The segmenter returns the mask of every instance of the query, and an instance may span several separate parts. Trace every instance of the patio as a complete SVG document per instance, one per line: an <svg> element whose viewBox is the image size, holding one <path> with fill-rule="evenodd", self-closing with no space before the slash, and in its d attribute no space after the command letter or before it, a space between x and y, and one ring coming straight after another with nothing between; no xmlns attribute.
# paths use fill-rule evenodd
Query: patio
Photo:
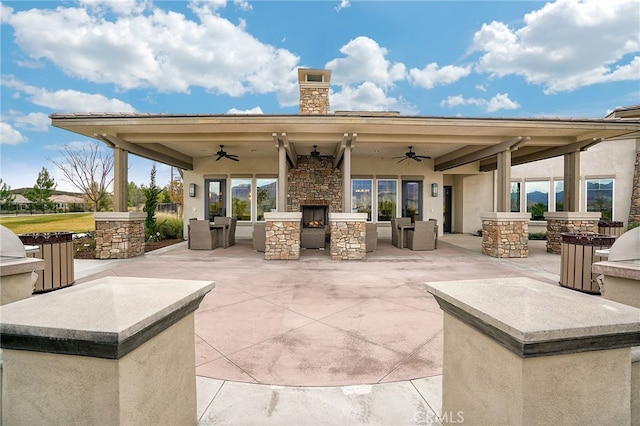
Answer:
<svg viewBox="0 0 640 426"><path fill-rule="evenodd" d="M254 252L250 239L238 239L233 247L208 251L192 251L183 243L127 260L76 261L76 283L80 283L104 276L123 276L213 280L217 287L206 296L195 315L196 347L196 372L198 376L198 416L201 424L413 424L437 423L434 412L440 412L440 381L442 370L442 312L433 298L423 287L424 282L507 277L530 277L557 286L561 257L546 253L544 241L530 241L529 258L499 259L481 255L481 238L462 234L448 234L440 238L436 251L417 252L392 246L390 239L379 239L377 249L361 261L331 261L327 250L302 250L299 261L265 261L263 253Z"/></svg>

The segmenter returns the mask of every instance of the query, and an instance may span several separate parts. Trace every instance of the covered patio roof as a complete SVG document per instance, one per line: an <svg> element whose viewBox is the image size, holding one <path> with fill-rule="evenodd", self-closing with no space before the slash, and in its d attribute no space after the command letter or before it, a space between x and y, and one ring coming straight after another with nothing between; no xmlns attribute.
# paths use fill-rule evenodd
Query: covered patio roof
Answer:
<svg viewBox="0 0 640 426"><path fill-rule="evenodd" d="M195 159L214 155L221 145L242 158L277 156L279 141L286 149L289 162L294 165L296 153L308 155L316 144L321 155L333 155L336 166L340 163L344 147L350 141L352 149L351 158L355 161L368 158L389 159L403 155L411 145L415 154L433 157L434 171L443 171L478 161L480 172L497 169L497 153L506 150L512 151L511 160L513 165L555 157L582 150L602 141L640 136L640 120L610 117L601 119L501 118L479 118L402 116L394 112L339 112L328 115L213 115L185 114L105 113L56 113L51 116L53 126L103 141L108 145L156 161L187 170L193 170Z"/></svg>

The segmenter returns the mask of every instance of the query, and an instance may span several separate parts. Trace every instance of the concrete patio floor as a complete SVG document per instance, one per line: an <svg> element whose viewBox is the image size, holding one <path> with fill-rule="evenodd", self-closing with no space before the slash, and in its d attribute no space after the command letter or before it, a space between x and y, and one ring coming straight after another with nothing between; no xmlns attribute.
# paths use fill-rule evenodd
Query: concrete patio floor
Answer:
<svg viewBox="0 0 640 426"><path fill-rule="evenodd" d="M253 251L250 239L237 239L235 246L207 251L192 251L183 243L128 260L90 261L75 260L77 284L103 276L129 276L209 280L216 282L216 288L205 297L195 316L199 424L437 424L440 413L442 358L442 313L434 299L423 287L424 282L525 276L557 286L560 269L560 256L546 253L544 241L530 241L530 257L525 259L497 259L480 254L481 238L469 235L453 234L441 237L437 251L417 252L393 247L388 239L379 240L378 249L362 261L331 261L327 250L303 250L298 261L264 261L263 254Z"/></svg>

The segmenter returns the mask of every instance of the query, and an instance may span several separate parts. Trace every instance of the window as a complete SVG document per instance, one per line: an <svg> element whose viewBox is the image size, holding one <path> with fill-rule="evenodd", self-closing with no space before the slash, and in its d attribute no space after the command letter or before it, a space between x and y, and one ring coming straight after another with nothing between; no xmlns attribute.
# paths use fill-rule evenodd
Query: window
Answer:
<svg viewBox="0 0 640 426"><path fill-rule="evenodd" d="M511 207L510 211L513 212L520 212L521 189L521 183L519 182L511 182Z"/></svg>
<svg viewBox="0 0 640 426"><path fill-rule="evenodd" d="M558 212L565 211L563 210L564 194L564 181L562 180L558 180L554 182L555 206L555 211Z"/></svg>
<svg viewBox="0 0 640 426"><path fill-rule="evenodd" d="M226 216L226 179L217 179L215 180L205 180L205 186L206 190L205 195L206 217L208 217L210 221L213 221L216 216Z"/></svg>
<svg viewBox="0 0 640 426"><path fill-rule="evenodd" d="M396 216L397 206L397 180L392 180L382 179L377 181L377 221L389 221Z"/></svg>
<svg viewBox="0 0 640 426"><path fill-rule="evenodd" d="M530 212L533 220L544 220L544 213L548 211L549 195L549 181L534 181L532 182L526 182L526 202L527 212Z"/></svg>
<svg viewBox="0 0 640 426"><path fill-rule="evenodd" d="M250 178L231 178L231 197L232 202L231 211L231 216L239 220L251 220L251 189L252 187Z"/></svg>
<svg viewBox="0 0 640 426"><path fill-rule="evenodd" d="M602 212L601 220L611 221L613 217L613 209L614 179L610 178L606 179L586 179L586 192L587 212Z"/></svg>
<svg viewBox="0 0 640 426"><path fill-rule="evenodd" d="M277 194L277 178L256 178L257 196L256 207L257 217L257 221L264 221L264 213L269 212L276 208Z"/></svg>
<svg viewBox="0 0 640 426"><path fill-rule="evenodd" d="M352 179L352 202L351 211L354 213L367 213L367 221L371 221L372 205L372 179Z"/></svg>
<svg viewBox="0 0 640 426"><path fill-rule="evenodd" d="M411 218L413 222L422 220L422 203L423 181L406 180L402 182L402 216Z"/></svg>

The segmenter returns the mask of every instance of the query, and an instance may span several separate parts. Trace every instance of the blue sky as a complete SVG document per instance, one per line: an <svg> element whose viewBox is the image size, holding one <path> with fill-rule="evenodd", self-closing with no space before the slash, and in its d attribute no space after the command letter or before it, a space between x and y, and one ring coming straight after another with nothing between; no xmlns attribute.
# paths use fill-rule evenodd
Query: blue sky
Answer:
<svg viewBox="0 0 640 426"><path fill-rule="evenodd" d="M388 110L410 115L488 117L603 117L617 107L640 103L640 0L482 1L195 1L107 0L1 2L1 42L0 177L13 188L32 187L43 165L56 179L60 190L74 190L50 159L60 159L61 148L86 143L86 138L50 127L49 115L55 112L108 112L296 114L298 107L297 68L332 69L331 110ZM130 155L130 180L148 185L152 162ZM170 181L170 167L158 164L157 184L163 186Z"/></svg>

